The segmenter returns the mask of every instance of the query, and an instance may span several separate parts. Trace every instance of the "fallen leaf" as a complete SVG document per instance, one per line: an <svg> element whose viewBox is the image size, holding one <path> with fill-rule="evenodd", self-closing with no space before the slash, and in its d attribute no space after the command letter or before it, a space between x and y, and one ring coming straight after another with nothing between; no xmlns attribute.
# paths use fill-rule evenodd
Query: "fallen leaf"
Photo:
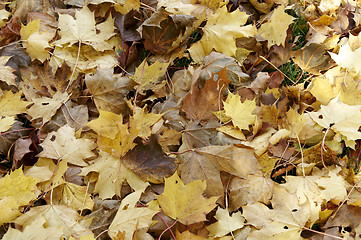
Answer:
<svg viewBox="0 0 361 240"><path fill-rule="evenodd" d="M220 110L222 107L222 100L224 100L223 91L227 89L230 82L227 76L226 67L218 72L214 73L210 79L206 83L200 90L197 86L197 82L193 87L193 91L189 92L183 101L182 110L186 112L187 117L193 121L200 120L207 120L216 118L212 112Z"/></svg>
<svg viewBox="0 0 361 240"><path fill-rule="evenodd" d="M78 166L87 166L87 162L83 161L96 155L91 150L95 148L95 144L91 140L87 139L77 139L75 136L75 130L69 126L66 125L58 129L59 130L55 132L49 133L44 141L40 144L44 150L38 154L38 157L45 157L57 160L67 160L68 162Z"/></svg>
<svg viewBox="0 0 361 240"><path fill-rule="evenodd" d="M210 232L210 236L215 237L222 237L228 234L229 233L241 228L244 226L244 222L245 220L242 216L240 212L233 213L231 216L228 210L229 209L223 209L219 207L217 210L215 217L218 221L208 226L207 228Z"/></svg>
<svg viewBox="0 0 361 240"><path fill-rule="evenodd" d="M186 185L184 185L182 181L176 172L170 177L165 179L165 186L164 191L161 195L157 196L157 199L161 208L166 215L186 225L188 225L206 220L205 215L217 206L215 203L218 197L212 197L208 199L202 196L203 193L206 188L206 183L199 180L193 182Z"/></svg>
<svg viewBox="0 0 361 240"><path fill-rule="evenodd" d="M262 24L261 26L258 30L258 35L259 35L265 38L268 42L268 48L269 48L273 45L281 45L285 46L285 41L288 27L292 23L294 18L283 11L285 10L284 5L280 5L274 10L273 11L272 15L267 23Z"/></svg>
<svg viewBox="0 0 361 240"><path fill-rule="evenodd" d="M171 157L165 156L159 143L155 135L152 135L149 139L145 145L140 139L136 139L137 145L134 149L130 150L122 159L122 163L129 169L145 181L148 181L152 183L162 183L165 178L169 177L176 171L177 165L176 159Z"/></svg>

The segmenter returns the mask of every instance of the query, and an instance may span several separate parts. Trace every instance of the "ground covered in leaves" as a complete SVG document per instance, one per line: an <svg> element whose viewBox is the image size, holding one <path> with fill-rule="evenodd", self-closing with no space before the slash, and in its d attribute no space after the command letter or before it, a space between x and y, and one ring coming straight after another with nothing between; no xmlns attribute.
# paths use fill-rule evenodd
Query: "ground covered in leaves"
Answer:
<svg viewBox="0 0 361 240"><path fill-rule="evenodd" d="M0 14L0 239L121 239L130 240L173 239L181 240L220 239L224 240L263 239L359 239L361 234L361 175L360 170L361 136L361 24L360 1L329 0L309 1L268 0L264 1L176 0L15 0L1 1Z"/></svg>

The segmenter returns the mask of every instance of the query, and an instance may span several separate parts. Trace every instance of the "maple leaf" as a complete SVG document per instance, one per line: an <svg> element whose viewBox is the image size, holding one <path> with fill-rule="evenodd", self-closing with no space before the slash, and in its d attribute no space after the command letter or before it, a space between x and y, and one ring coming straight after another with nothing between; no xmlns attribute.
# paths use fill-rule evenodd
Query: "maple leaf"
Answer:
<svg viewBox="0 0 361 240"><path fill-rule="evenodd" d="M361 48L353 49L351 47L349 43L350 42L348 42L341 46L339 51L338 54L337 54L330 52L329 53L334 61L340 66L347 69L351 71L355 70L358 75L361 71L361 63L357 60L361 53Z"/></svg>
<svg viewBox="0 0 361 240"><path fill-rule="evenodd" d="M0 207L1 211L0 224L6 223L11 221L21 214L18 208L21 206L27 205L32 200L36 198L37 189L36 186L38 180L34 178L30 177L24 175L21 169L17 169L4 177L0 179Z"/></svg>
<svg viewBox="0 0 361 240"><path fill-rule="evenodd" d="M132 77L132 78L135 82L139 84L139 86L135 88L141 93L143 93L148 90L152 90L156 92L162 88L166 83L165 81L159 81L160 77L164 76L166 72L169 65L170 64L166 62L164 63L157 61L151 65L147 64L146 60L144 60L136 69L135 73Z"/></svg>
<svg viewBox="0 0 361 240"><path fill-rule="evenodd" d="M14 117L1 117L0 120L0 132L4 132L10 129L12 125L16 122Z"/></svg>
<svg viewBox="0 0 361 240"><path fill-rule="evenodd" d="M320 208L316 209L312 209L314 212L311 212L311 203L307 200L304 204L299 204L296 196L289 193L283 188L276 187L271 201L272 205L272 209L260 203L249 204L249 205L243 207L243 215L247 221L248 224L255 226L258 230L251 232L247 239L251 240L266 239L303 239L300 235L304 227L313 213L315 212L318 214Z"/></svg>
<svg viewBox="0 0 361 240"><path fill-rule="evenodd" d="M62 205L45 205L43 206L33 207L29 211L17 218L14 222L20 225L24 228L31 225L35 221L40 218L41 219L45 219L47 228L57 228L61 229L61 234L67 238L72 234L78 234L89 235L93 233L88 229L89 223L85 221L81 221L84 219L78 214L78 212L69 207Z"/></svg>
<svg viewBox="0 0 361 240"><path fill-rule="evenodd" d="M164 191L161 195L157 196L159 204L166 215L186 225L192 224L206 220L205 215L213 209L216 205L215 203L218 197L212 197L208 199L202 196L203 193L206 188L206 183L199 180L193 182L185 185L179 177L177 173L175 173L170 177L165 179L165 184Z"/></svg>
<svg viewBox="0 0 361 240"><path fill-rule="evenodd" d="M213 74L211 78L207 80L204 86L200 90L197 86L197 82L193 86L193 91L189 92L183 101L182 110L186 112L188 118L194 120L207 120L215 117L212 112L218 110L222 107L220 101L222 98L221 90L227 89L230 82L228 78L226 68L223 69Z"/></svg>
<svg viewBox="0 0 361 240"><path fill-rule="evenodd" d="M53 32L41 32L39 31L40 25L40 20L33 20L35 21L30 21L26 26L22 26L21 30L20 31L21 38L24 42L23 44L25 45L27 52L31 58L32 60L37 59L43 62L47 59L51 58L50 57L49 51L45 49L48 49L52 47L49 45L49 41L55 36L55 31Z"/></svg>
<svg viewBox="0 0 361 240"><path fill-rule="evenodd" d="M6 94L1 95L0 98L0 116L11 116L15 115L20 114L26 111L26 107L32 102L28 102L21 100L22 91L20 91L14 94L10 91L8 91L4 93Z"/></svg>
<svg viewBox="0 0 361 240"><path fill-rule="evenodd" d="M58 46L61 46L67 43L69 47L78 42L92 46L95 50L100 51L110 50L114 47L106 41L114 35L114 23L113 19L109 16L106 21L97 25L95 21L94 14L86 5L80 11L76 11L75 15L75 19L71 16L67 14L59 14L58 26L60 30L59 34L61 38L53 43Z"/></svg>
<svg viewBox="0 0 361 240"><path fill-rule="evenodd" d="M352 144L353 140L361 139L361 133L357 131L361 125L360 118L361 120L361 105L352 106L342 103L338 97L336 97L329 102L328 105L321 105L321 109L316 112L310 112L308 113L314 121L324 128L328 129L332 129L346 137L349 142L348 144Z"/></svg>
<svg viewBox="0 0 361 240"><path fill-rule="evenodd" d="M6 66L6 64L9 60L12 57L10 56L1 56L0 59L0 80L5 82L9 85L16 85L15 80L16 77L13 73L15 70L9 66Z"/></svg>
<svg viewBox="0 0 361 240"><path fill-rule="evenodd" d="M64 93L60 92L56 92L52 98L44 97L31 99L34 104L27 111L27 113L35 119L42 118L44 123L48 122L53 117L56 112L61 106L63 104L69 99L69 95L65 92Z"/></svg>
<svg viewBox="0 0 361 240"><path fill-rule="evenodd" d="M256 115L251 114L255 109L256 108L256 104L254 100L252 101L246 100L242 103L239 95L230 93L229 94L227 98L223 103L224 105L225 115L231 118L232 120L233 125L239 128L239 129L243 129L248 130L250 125L254 124L256 120Z"/></svg>
<svg viewBox="0 0 361 240"><path fill-rule="evenodd" d="M92 199L91 198L89 193L87 193L87 187L85 186L80 186L73 183L65 182L65 183L59 186L53 190L53 203L57 203L59 205L65 205L70 207L76 210L81 211L84 209L88 209L92 210L93 208L94 203Z"/></svg>
<svg viewBox="0 0 361 240"><path fill-rule="evenodd" d="M27 226L25 228L22 232L17 229L13 228L9 228L9 229L3 237L2 239L5 240L12 240L33 239L40 239L57 240L61 238L63 234L60 226L58 227L45 227L46 225L46 219L42 217L38 217L40 218L37 218Z"/></svg>
<svg viewBox="0 0 361 240"><path fill-rule="evenodd" d="M36 175L34 176L38 176L41 180L39 184L38 183L39 188L43 191L48 191L60 185L65 183L64 175L68 168L67 161L65 160L60 161L57 165L54 163L52 159L40 157L37 162L33 167L40 168L43 170L41 176ZM31 170L29 169L27 173L27 174L31 176L32 174L33 169ZM50 176L49 174L50 171Z"/></svg>
<svg viewBox="0 0 361 240"><path fill-rule="evenodd" d="M99 157L95 159L93 164L89 166L82 168L82 172L80 175L84 176L91 172L95 172L99 173L98 179L95 185L94 192L99 194L100 199L112 198L115 194L121 197L121 187L123 182L125 181L135 190L143 189L150 184L143 181L139 177L124 166L119 159L103 151L99 151Z"/></svg>
<svg viewBox="0 0 361 240"><path fill-rule="evenodd" d="M118 115L110 112L104 111L99 110L100 115L98 119L90 121L87 125L92 129L98 134L98 139L97 143L100 150L102 150L119 157L125 155L129 150L133 149L136 144L133 142L140 132L140 130L134 125L137 124L133 121L130 122L130 128L128 131L128 124L123 124L123 119L122 115Z"/></svg>
<svg viewBox="0 0 361 240"><path fill-rule="evenodd" d="M285 41L287 34L287 30L289 26L293 21L293 17L284 12L284 5L281 5L274 10L270 19L267 23L262 24L260 28L258 30L258 34L267 40L268 40L268 48L269 48L273 45L285 45Z"/></svg>
<svg viewBox="0 0 361 240"><path fill-rule="evenodd" d="M242 37L248 37L252 36L256 34L256 28L252 25L242 26L247 22L248 16L245 12L241 12L237 10L231 13L228 12L226 6L217 9L216 12L209 17L206 24L202 29L203 33L201 40L191 46L188 50L190 53L193 60L197 62L202 62L205 56L211 53L212 49L222 53L228 56L235 56L236 48L235 39Z"/></svg>
<svg viewBox="0 0 361 240"><path fill-rule="evenodd" d="M52 68L56 69L60 66L62 66L64 62L74 71L74 68L78 69L82 71L93 69L97 67L100 68L113 68L117 64L117 60L115 55L113 51L108 51L100 52L95 50L90 46L86 45L82 45L79 50L78 46L64 47L65 48L57 47L54 48L53 55L49 63Z"/></svg>
<svg viewBox="0 0 361 240"><path fill-rule="evenodd" d="M129 151L122 159L122 163L141 178L146 181L153 183L162 183L165 177L169 177L176 171L177 165L176 159L168 156L165 156L159 143L155 135L152 135L149 139L145 145L140 139L136 139L137 145L134 149Z"/></svg>
<svg viewBox="0 0 361 240"><path fill-rule="evenodd" d="M99 110L108 111L118 114L126 110L126 105L125 98L128 93L132 88L132 80L127 77L122 77L117 74L113 74L114 70L111 68L101 69L103 68L98 68L94 75L87 74L85 77L85 81L90 94L92 95L92 99L94 99L95 104Z"/></svg>
<svg viewBox="0 0 361 240"><path fill-rule="evenodd" d="M159 210L154 210L148 207L135 207L135 206L139 199L141 194L145 189L140 189L130 194L123 199L115 216L109 228L109 234L112 238L119 232L125 232L124 240L129 240L133 239L133 234L136 230L144 228L148 228L152 223L152 218Z"/></svg>
<svg viewBox="0 0 361 240"><path fill-rule="evenodd" d="M54 159L59 160L66 160L70 163L80 166L87 166L87 163L83 160L96 156L91 150L95 148L95 144L91 140L87 139L76 139L75 134L75 130L69 126L65 125L54 132L49 133L44 141L40 144L44 150L37 155L40 157L45 157Z"/></svg>
<svg viewBox="0 0 361 240"><path fill-rule="evenodd" d="M207 227L210 233L210 236L215 237L221 237L226 235L227 234L243 227L245 219L242 216L240 212L233 213L231 217L227 209L223 209L219 207L217 210L215 217L218 221L214 223Z"/></svg>

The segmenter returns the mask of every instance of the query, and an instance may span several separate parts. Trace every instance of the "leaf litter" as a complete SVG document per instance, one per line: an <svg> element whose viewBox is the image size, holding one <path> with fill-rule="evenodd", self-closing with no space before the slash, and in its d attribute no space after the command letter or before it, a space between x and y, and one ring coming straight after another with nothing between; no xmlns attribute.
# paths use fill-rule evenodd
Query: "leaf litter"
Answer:
<svg viewBox="0 0 361 240"><path fill-rule="evenodd" d="M5 1L0 7L0 217L2 239L224 239L356 239L361 235L359 215L361 205L360 180L361 124L360 45L360 3L356 1L296 1L270 0L265 2L251 1L139 1L92 0L88 1L32 1Z"/></svg>

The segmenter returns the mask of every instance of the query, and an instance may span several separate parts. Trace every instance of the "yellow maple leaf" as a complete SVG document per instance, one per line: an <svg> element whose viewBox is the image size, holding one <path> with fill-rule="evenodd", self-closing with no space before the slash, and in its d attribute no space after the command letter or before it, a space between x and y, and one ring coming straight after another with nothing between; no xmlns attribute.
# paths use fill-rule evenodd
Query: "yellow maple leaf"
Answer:
<svg viewBox="0 0 361 240"><path fill-rule="evenodd" d="M329 102L328 105L321 105L321 109L316 112L310 112L308 113L313 120L321 126L327 129L331 129L341 134L346 137L349 142L345 144L350 144L354 141L361 138L361 134L358 130L361 125L361 105L356 105L352 106L342 103L337 96Z"/></svg>
<svg viewBox="0 0 361 240"><path fill-rule="evenodd" d="M78 42L92 46L95 50L100 51L110 50L114 47L106 41L115 35L114 30L114 21L110 15L105 22L96 25L94 14L86 5L80 11L76 11L75 16L75 20L71 15L65 14L59 14L58 26L60 30L59 34L61 38L53 43L59 47L67 43L69 47Z"/></svg>
<svg viewBox="0 0 361 240"><path fill-rule="evenodd" d="M84 209L88 209L92 210L93 209L94 203L90 195L87 191L87 187L85 186L80 186L73 183L67 182L64 183L53 190L53 200L52 198L53 203L56 203L60 205L65 205L79 211L83 211Z"/></svg>
<svg viewBox="0 0 361 240"><path fill-rule="evenodd" d="M89 229L90 222L84 221L80 221L84 219L79 215L77 211L69 207L62 205L44 205L42 206L34 207L16 219L14 222L20 225L24 228L31 225L35 220L36 222L38 218L45 219L47 228L53 228L51 227L59 228L59 230L62 234L63 237L68 238L72 234L92 235L92 233Z"/></svg>
<svg viewBox="0 0 361 240"><path fill-rule="evenodd" d="M98 138L97 142L99 149L114 155L118 157L124 156L129 150L133 149L136 144L133 142L140 132L140 130L135 126L135 122L131 117L128 131L128 124L123 124L123 119L122 115L118 115L114 113L109 112L100 110L100 115L98 119L93 120L86 125L92 129L98 134Z"/></svg>
<svg viewBox="0 0 361 240"><path fill-rule="evenodd" d="M62 160L66 159L70 163L79 166L87 166L87 163L83 160L96 156L92 151L95 147L95 143L88 139L76 139L75 134L75 129L71 128L69 125L65 125L56 131L49 133L44 141L40 144L44 150L37 155L40 157L44 157L58 160Z"/></svg>
<svg viewBox="0 0 361 240"><path fill-rule="evenodd" d="M230 93L229 94L226 100L226 101L223 102L224 106L225 114L226 115L232 119L232 124L240 129L244 129L248 130L250 125L254 124L256 120L256 115L251 114L255 110L256 106L255 100L252 101L246 100L242 103L239 95Z"/></svg>
<svg viewBox="0 0 361 240"><path fill-rule="evenodd" d="M337 54L330 52L329 53L334 61L341 67L342 67L350 71L355 70L357 74L360 74L361 70L361 64L358 60L361 53L361 47L354 49L350 46L349 42L346 43L340 47L338 54Z"/></svg>
<svg viewBox="0 0 361 240"><path fill-rule="evenodd" d="M267 40L268 40L268 48L269 48L273 45L284 45L287 33L287 30L289 26L293 21L293 17L284 12L284 5L281 5L274 10L272 15L269 21L268 22L261 25L260 29L258 29L258 34Z"/></svg>
<svg viewBox="0 0 361 240"><path fill-rule="evenodd" d="M11 221L17 217L20 213L18 209L21 206L27 205L32 200L36 198L36 192L38 191L36 187L38 180L34 178L25 176L24 175L21 169L17 169L4 177L0 179L0 210L1 208L0 224L2 224Z"/></svg>
<svg viewBox="0 0 361 240"><path fill-rule="evenodd" d="M79 50L78 46L64 47L65 48L59 47L55 47L52 57L50 61L50 65L54 70L61 66L65 62L73 71L75 67L82 71L88 71L97 67L102 68L113 68L117 64L117 60L115 55L113 51L106 51L102 52L94 50L90 45L82 45ZM78 56L78 52L80 53Z"/></svg>
<svg viewBox="0 0 361 240"><path fill-rule="evenodd" d="M206 214L212 210L216 205L215 203L218 197L212 197L208 199L202 195L206 188L206 182L199 180L194 181L186 185L184 185L183 181L179 177L177 173L170 177L165 179L165 184L164 191L161 195L157 196L157 199L161 208L167 216L177 220L182 223L188 225L206 220Z"/></svg>
<svg viewBox="0 0 361 240"><path fill-rule="evenodd" d="M161 82L160 77L164 76L167 70L167 68L169 64L168 62L164 63L159 62L158 60L154 63L152 65L148 65L145 60L136 68L135 74L131 77L135 82L139 84L139 86L134 88L136 88L140 93L143 93L148 90L152 90L156 92L162 88L166 83L166 81L162 81Z"/></svg>
<svg viewBox="0 0 361 240"><path fill-rule="evenodd" d="M99 157L95 159L93 164L87 167L82 168L82 172L80 175L84 176L91 172L95 172L99 173L98 179L95 185L94 190L95 193L99 193L99 197L102 199L111 198L115 195L121 196L121 187L123 182L125 181L135 190L143 189L150 184L143 181L135 174L128 169L121 163L120 159L105 152L99 150Z"/></svg>
<svg viewBox="0 0 361 240"><path fill-rule="evenodd" d="M32 102L28 102L21 100L22 91L16 92L18 93L13 94L12 91L7 91L6 93L0 96L0 116L12 116L26 112L26 107Z"/></svg>
<svg viewBox="0 0 361 240"><path fill-rule="evenodd" d="M114 238L118 232L125 232L124 240L133 240L133 233L137 230L143 228L148 228L153 223L152 219L154 215L159 211L155 210L149 207L135 207L138 201L142 192L144 192L145 188L143 188L132 193L123 199L119 207L118 211L111 224L108 232L111 237Z"/></svg>
<svg viewBox="0 0 361 240"><path fill-rule="evenodd" d="M52 117L61 106L69 99L69 95L65 92L64 93L60 92L56 92L52 98L44 97L31 99L35 103L27 111L28 114L34 119L42 118L44 124L45 123L49 121L50 121Z"/></svg>
<svg viewBox="0 0 361 240"><path fill-rule="evenodd" d="M135 124L135 125L140 131L141 132L137 135L140 137L144 139L146 139L150 136L152 132L150 127L152 126L161 119L162 115L163 114L149 113L145 112L145 110L146 106L143 108L135 107L134 112L135 110L135 112L131 119Z"/></svg>
<svg viewBox="0 0 361 240"><path fill-rule="evenodd" d="M228 209L223 209L219 207L217 210L215 217L218 221L214 223L207 227L210 233L210 236L215 237L222 237L229 233L234 231L243 227L245 219L242 217L241 212L237 212L232 214L232 216L230 216Z"/></svg>
<svg viewBox="0 0 361 240"><path fill-rule="evenodd" d="M0 132L4 132L10 129L12 125L16 122L14 117L0 117Z"/></svg>
<svg viewBox="0 0 361 240"><path fill-rule="evenodd" d="M9 66L6 66L6 64L11 57L12 56L1 56L0 59L0 81L4 81L5 82L9 85L17 85L15 84L15 80L16 76L13 73L15 70Z"/></svg>
<svg viewBox="0 0 361 240"><path fill-rule="evenodd" d="M222 6L224 7L219 8L216 12L209 17L205 27L203 27L203 35L201 40L191 46L188 50L190 53L193 60L197 62L202 62L205 56L211 53L213 48L217 51L222 53L228 56L235 56L236 50L235 38L254 36L256 33L256 28L252 25L242 26L247 22L248 16L246 12L242 12L237 10L231 13L227 11L227 6Z"/></svg>
<svg viewBox="0 0 361 240"><path fill-rule="evenodd" d="M5 240L11 240L32 239L46 239L50 240L61 239L63 232L61 227L47 227L46 220L45 218L41 217L34 219L34 221L29 225L25 227L23 231L13 228L9 228L5 235L4 235L2 239Z"/></svg>
<svg viewBox="0 0 361 240"><path fill-rule="evenodd" d="M299 204L297 197L286 190L280 187L276 187L271 201L272 205L272 209L258 202L243 207L243 215L247 221L247 224L253 225L258 229L249 234L247 238L248 240L271 239L287 239L302 240L301 233L303 231L306 224L313 214L319 215L320 207L311 209L311 204L309 200L303 204Z"/></svg>
<svg viewBox="0 0 361 240"><path fill-rule="evenodd" d="M93 130L98 134L106 137L114 140L118 132L118 127L121 127L123 124L123 117L120 113L119 115L111 112L105 111L99 109L99 117L96 119L91 121L86 125L89 127Z"/></svg>
<svg viewBox="0 0 361 240"><path fill-rule="evenodd" d="M11 13L4 9L0 10L0 28L4 26L5 26L6 22L5 19L6 21L9 17L9 16Z"/></svg>
<svg viewBox="0 0 361 240"><path fill-rule="evenodd" d="M35 174L35 176L39 176L38 178L41 178L40 183L38 183L39 188L43 191L48 191L60 185L65 183L64 175L68 168L67 161L65 160L60 161L59 163L55 164L52 159L40 157L39 158L37 162L33 167L41 168L39 169L43 172L40 172L41 176L38 175L40 174ZM31 176L35 173L30 169L25 173L30 176Z"/></svg>
<svg viewBox="0 0 361 240"><path fill-rule="evenodd" d="M25 45L27 53L28 53L32 60L37 59L43 62L50 57L49 51L45 50L51 48L50 44L49 46L49 42L55 35L55 31L53 32L41 32L39 31L40 25L40 20L33 20L35 21L30 21L26 26L22 25L20 32L21 39L23 40L23 44Z"/></svg>

